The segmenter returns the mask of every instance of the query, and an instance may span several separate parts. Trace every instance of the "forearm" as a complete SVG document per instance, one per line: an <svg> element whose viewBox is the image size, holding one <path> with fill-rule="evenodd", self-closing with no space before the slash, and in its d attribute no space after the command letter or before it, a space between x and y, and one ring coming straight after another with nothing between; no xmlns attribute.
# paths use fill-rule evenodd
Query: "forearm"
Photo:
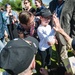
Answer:
<svg viewBox="0 0 75 75"><path fill-rule="evenodd" d="M67 34L65 32L62 28L60 31L60 34L62 34L67 42L68 42L68 43L71 47L72 41L73 39Z"/></svg>

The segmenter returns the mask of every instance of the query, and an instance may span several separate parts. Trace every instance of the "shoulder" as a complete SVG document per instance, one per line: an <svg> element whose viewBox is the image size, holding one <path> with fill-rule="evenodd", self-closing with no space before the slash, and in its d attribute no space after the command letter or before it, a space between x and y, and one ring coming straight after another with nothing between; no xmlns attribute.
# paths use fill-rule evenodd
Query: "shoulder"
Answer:
<svg viewBox="0 0 75 75"><path fill-rule="evenodd" d="M54 0L50 1L49 5L52 5L57 4L57 0Z"/></svg>
<svg viewBox="0 0 75 75"><path fill-rule="evenodd" d="M12 10L13 13L17 11Z"/></svg>
<svg viewBox="0 0 75 75"><path fill-rule="evenodd" d="M73 11L71 10L75 8L75 0L65 0L63 9L61 10L66 10L67 13L67 9L69 11Z"/></svg>
<svg viewBox="0 0 75 75"><path fill-rule="evenodd" d="M43 30L43 26L39 25L37 29L39 31Z"/></svg>
<svg viewBox="0 0 75 75"><path fill-rule="evenodd" d="M29 11L33 13L34 11L35 13L36 9L32 7Z"/></svg>
<svg viewBox="0 0 75 75"><path fill-rule="evenodd" d="M4 14L8 12L6 11L1 12Z"/></svg>
<svg viewBox="0 0 75 75"><path fill-rule="evenodd" d="M34 10L35 12L36 9L32 7L30 10Z"/></svg>
<svg viewBox="0 0 75 75"><path fill-rule="evenodd" d="M74 4L75 6L74 2L75 4L75 0L65 0L65 4L69 5Z"/></svg>
<svg viewBox="0 0 75 75"><path fill-rule="evenodd" d="M17 11L13 10L12 11L13 14L17 14Z"/></svg>
<svg viewBox="0 0 75 75"><path fill-rule="evenodd" d="M47 7L44 6L41 6L40 9L41 10Z"/></svg>
<svg viewBox="0 0 75 75"><path fill-rule="evenodd" d="M46 28L51 29L51 26L49 25L46 26L48 27Z"/></svg>

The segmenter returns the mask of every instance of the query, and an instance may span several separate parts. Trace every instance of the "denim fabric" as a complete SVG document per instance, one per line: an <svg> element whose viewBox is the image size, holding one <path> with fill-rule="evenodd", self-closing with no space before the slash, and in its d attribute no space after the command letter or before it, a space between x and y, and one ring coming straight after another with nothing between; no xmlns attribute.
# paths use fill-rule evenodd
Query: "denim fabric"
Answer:
<svg viewBox="0 0 75 75"><path fill-rule="evenodd" d="M5 24L3 18L1 10L0 12L0 39L4 37L4 31L6 30L8 32L7 26Z"/></svg>
<svg viewBox="0 0 75 75"><path fill-rule="evenodd" d="M4 45L0 39L0 53L4 47Z"/></svg>
<svg viewBox="0 0 75 75"><path fill-rule="evenodd" d="M1 10L0 13L0 53L4 46L3 41L4 41L3 37L4 39L4 34L5 30L8 32L7 26L5 24L3 18Z"/></svg>
<svg viewBox="0 0 75 75"><path fill-rule="evenodd" d="M11 75L5 71L4 70L3 75Z"/></svg>
<svg viewBox="0 0 75 75"><path fill-rule="evenodd" d="M9 15L5 15L7 14L7 11L4 11L2 15L3 15L3 18L7 26L7 24L11 24L10 23ZM14 17L15 15L15 17L18 21L18 15L15 11L11 10L13 11L11 12Z"/></svg>

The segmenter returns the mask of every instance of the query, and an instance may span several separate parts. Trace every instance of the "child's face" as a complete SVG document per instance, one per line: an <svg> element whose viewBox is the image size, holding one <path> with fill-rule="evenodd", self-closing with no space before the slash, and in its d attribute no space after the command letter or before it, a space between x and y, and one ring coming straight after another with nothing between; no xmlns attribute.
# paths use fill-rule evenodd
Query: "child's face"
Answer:
<svg viewBox="0 0 75 75"><path fill-rule="evenodd" d="M41 20L41 24L45 26L49 24L50 20L50 17L47 17L45 18L41 16L40 18Z"/></svg>

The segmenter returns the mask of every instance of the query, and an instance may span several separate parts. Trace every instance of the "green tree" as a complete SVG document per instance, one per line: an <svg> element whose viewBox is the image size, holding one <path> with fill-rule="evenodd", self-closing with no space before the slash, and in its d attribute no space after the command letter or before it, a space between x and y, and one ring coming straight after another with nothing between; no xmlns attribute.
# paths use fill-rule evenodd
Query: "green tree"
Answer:
<svg viewBox="0 0 75 75"><path fill-rule="evenodd" d="M2 2L0 2L0 7L4 7L6 3L9 3L11 5L12 9L18 11L22 11L22 0L2 0ZM30 0L32 4L32 8L33 6L35 9L34 3L33 5L32 0Z"/></svg>
<svg viewBox="0 0 75 75"><path fill-rule="evenodd" d="M2 0L2 2L0 2L0 7L6 6L4 5L7 3L9 3L11 6L13 10L20 11L22 10L21 0Z"/></svg>
<svg viewBox="0 0 75 75"><path fill-rule="evenodd" d="M13 1L10 1L10 3L12 7L13 10L21 11L22 9L21 0L17 0Z"/></svg>

